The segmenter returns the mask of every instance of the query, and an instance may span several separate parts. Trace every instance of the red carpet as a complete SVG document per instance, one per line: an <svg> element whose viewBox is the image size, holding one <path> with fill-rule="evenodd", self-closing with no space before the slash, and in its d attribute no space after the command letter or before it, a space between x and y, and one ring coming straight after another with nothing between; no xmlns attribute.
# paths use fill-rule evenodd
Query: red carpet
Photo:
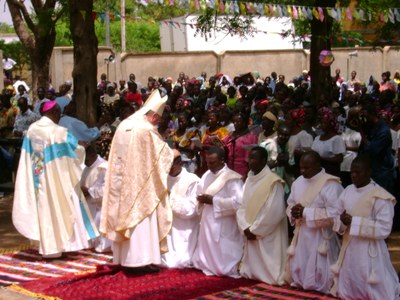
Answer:
<svg viewBox="0 0 400 300"><path fill-rule="evenodd" d="M160 273L150 274L129 274L116 267L106 265L104 266L99 266L97 272L93 273L75 276L71 275L58 278L47 278L21 283L17 287L13 286L11 288L17 290L21 288L37 294L61 298L64 300L80 300L111 299L115 300L136 299L190 299L214 293L220 291L249 286L259 283L254 281L245 279L236 279L225 277L205 276L202 272L192 269L161 269Z"/></svg>
<svg viewBox="0 0 400 300"><path fill-rule="evenodd" d="M66 258L50 261L43 261L35 249L18 249L4 253L0 253L0 286L15 283L8 288L16 291L45 299L97 300L102 299L112 300L121 299L198 299L202 300L235 299L316 299L325 300L334 298L310 291L306 291L289 287L276 287L250 280L213 277L209 277L194 269L162 269L160 273L150 274L129 274L114 266L106 265L112 261L112 255L96 253L89 250L68 253Z"/></svg>

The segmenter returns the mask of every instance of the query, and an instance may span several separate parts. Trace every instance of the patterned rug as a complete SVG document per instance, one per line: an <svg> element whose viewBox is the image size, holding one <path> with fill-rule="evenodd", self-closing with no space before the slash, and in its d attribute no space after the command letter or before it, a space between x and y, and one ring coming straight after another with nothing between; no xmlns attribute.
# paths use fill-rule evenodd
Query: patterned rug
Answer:
<svg viewBox="0 0 400 300"><path fill-rule="evenodd" d="M324 295L320 293L312 291L306 291L287 286L283 287L273 286L266 284L262 283L256 285L245 287L240 287L235 289L227 290L204 296L197 298L199 300L210 300L233 299L263 299L286 300L291 299L314 300L322 300L339 299L330 296Z"/></svg>
<svg viewBox="0 0 400 300"><path fill-rule="evenodd" d="M86 250L68 253L66 258L49 261L43 260L36 250L27 246L13 251L0 251L0 285L7 286L8 289L43 299L83 300L106 299L114 300L137 299L195 299L204 300L231 299L312 299L329 300L334 298L311 291L305 291L290 287L277 287L242 278L238 279L223 277L205 276L202 272L192 269L163 269L158 273L153 274L135 273L129 273L116 266L110 265L112 261L112 254L102 254Z"/></svg>
<svg viewBox="0 0 400 300"><path fill-rule="evenodd" d="M37 279L52 277L61 277L70 274L78 274L96 271L96 266L106 264L112 262L112 253L104 254L96 253L90 250L85 250L68 253L65 258L48 261L43 260L37 250L25 246L18 249L9 249L0 251L0 286L29 281Z"/></svg>

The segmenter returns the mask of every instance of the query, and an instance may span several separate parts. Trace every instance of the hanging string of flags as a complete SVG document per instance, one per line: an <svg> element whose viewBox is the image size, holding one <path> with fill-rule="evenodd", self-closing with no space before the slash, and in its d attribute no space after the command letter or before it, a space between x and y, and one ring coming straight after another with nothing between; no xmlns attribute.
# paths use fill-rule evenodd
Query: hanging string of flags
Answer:
<svg viewBox="0 0 400 300"><path fill-rule="evenodd" d="M173 6L181 6L189 8L195 11L201 11L207 8L215 9L218 13L223 14L261 15L269 17L289 17L295 20L312 20L314 16L319 21L323 22L328 15L339 22L346 19L350 21L368 21L393 22L391 23L400 22L400 8L388 8L386 11L377 13L358 8L342 7L330 7L326 8L309 6L293 5L285 5L265 3L259 3L237 0L226 1L218 0L137 0L138 3L146 6L151 3Z"/></svg>
<svg viewBox="0 0 400 300"><path fill-rule="evenodd" d="M381 22L385 23L389 22L393 23L400 22L400 8L393 7L381 12L375 12L367 11L363 9L355 7L327 7L327 8L308 6L294 5L287 5L263 3L248 2L244 0L232 0L228 1L216 0L137 0L137 3L147 6L151 3L172 6L179 6L189 8L193 11L199 12L203 11L207 8L215 9L219 14L238 14L251 16L251 15L271 17L288 17L294 20L311 20L314 18L323 22L328 15L339 22L344 20L353 21L368 21ZM118 14L109 13L110 19L113 20L116 18L130 19L135 20L136 18L132 16L122 16ZM91 15L94 21L98 16L104 22L106 14L102 12L92 12ZM81 12L83 18L86 19L86 13L83 9ZM183 25L196 26L193 24L185 24ZM153 23L157 22L153 20Z"/></svg>
<svg viewBox="0 0 400 300"><path fill-rule="evenodd" d="M135 21L140 20L151 23L157 23L160 25L165 24L163 25L171 26L176 28L183 29L186 25L193 29L197 28L197 23L179 22L168 20L162 20L158 21L151 18L147 18L131 16L122 16L119 14L108 13L110 20L119 20L123 18ZM307 34L299 36L294 34L290 32L277 32L261 30L253 29L252 33L277 34L284 38L291 35L293 39L297 38L303 40L311 38L311 34ZM351 37L343 35L334 37L340 42L356 42L362 45L363 41L355 37ZM98 19L104 24L106 13L93 11L89 14L94 21ZM396 43L400 42L400 38L397 37L393 39L379 39L374 42L385 43L392 42ZM82 10L81 13L84 20L87 16L86 11ZM368 42L372 42L374 41L366 41Z"/></svg>

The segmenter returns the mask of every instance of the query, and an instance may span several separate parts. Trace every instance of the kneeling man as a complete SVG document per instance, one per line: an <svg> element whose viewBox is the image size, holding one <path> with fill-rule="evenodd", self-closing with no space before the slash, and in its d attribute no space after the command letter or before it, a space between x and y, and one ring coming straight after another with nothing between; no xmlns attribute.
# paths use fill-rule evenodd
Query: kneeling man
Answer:
<svg viewBox="0 0 400 300"><path fill-rule="evenodd" d="M245 243L244 253L240 269L240 274L244 277L262 281L269 284L278 285L284 284L284 270L286 258L286 250L288 246L288 231L287 220L285 212L286 207L284 197L284 182L281 178L271 171L267 164L268 160L268 154L266 149L262 147L254 147L249 154L249 171L244 187L243 198L243 202L237 213L237 218L238 224L247 239Z"/></svg>
<svg viewBox="0 0 400 300"><path fill-rule="evenodd" d="M174 149L174 160L167 179L167 185L170 196L170 201L173 213L173 221L171 230L167 236L168 252L162 255L162 265L172 268L183 268L191 266L191 259L195 249L197 242L199 223L199 219L196 211L197 201L196 199L197 185L200 178L196 175L187 171L182 165L182 161L181 154L178 150Z"/></svg>
<svg viewBox="0 0 400 300"><path fill-rule="evenodd" d="M338 261L331 268L334 278L334 285L330 293L343 299L398 299L400 292L400 287L397 275L391 261L385 240L389 235L391 231L394 213L395 198L371 179L371 163L369 158L361 156L354 159L351 166L351 177L353 184L347 187L340 196L337 207L337 216L334 229L344 235L343 241Z"/></svg>
<svg viewBox="0 0 400 300"><path fill-rule="evenodd" d="M202 177L199 183L197 201L198 199L198 211L201 215L199 235L197 246L193 258L194 267L203 271L206 275L210 275L238 277L238 265L243 253L243 238L239 230L236 220L236 211L240 207L242 200L242 193L243 183L241 179L241 175L228 168L225 164L225 151L217 147L213 147L208 150L206 158L207 165L209 169Z"/></svg>
<svg viewBox="0 0 400 300"><path fill-rule="evenodd" d="M339 178L328 174L321 167L321 159L318 153L314 151L310 151L303 154L300 160L300 171L302 175L293 182L290 195L288 199L288 206L287 211L291 224L295 224L294 236L291 244L287 251L288 256L287 261L286 280L293 286L302 288L306 290L314 290L324 293L328 293L331 287L331 282L329 276L329 268L337 259L339 251L339 241L336 235L332 230L333 220L335 213L337 200L340 194L343 190Z"/></svg>

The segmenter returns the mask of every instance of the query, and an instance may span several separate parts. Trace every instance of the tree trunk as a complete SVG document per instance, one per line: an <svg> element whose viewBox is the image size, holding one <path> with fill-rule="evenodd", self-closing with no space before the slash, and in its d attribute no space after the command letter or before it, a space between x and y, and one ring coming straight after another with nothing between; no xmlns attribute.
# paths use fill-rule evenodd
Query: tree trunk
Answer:
<svg viewBox="0 0 400 300"><path fill-rule="evenodd" d="M322 50L331 50L331 37L333 21L331 17L324 11L325 18L322 22L314 18L311 22L311 32L312 36L311 41L311 46L310 65L312 102L316 105L321 102L330 101L332 87L331 84L331 76L330 67L324 67L319 62L319 55ZM320 7L334 7L337 0L316 0L315 6Z"/></svg>
<svg viewBox="0 0 400 300"><path fill-rule="evenodd" d="M55 41L55 29L53 35L52 33L51 41L48 39L37 38L37 46L32 50L28 50L32 53L30 54L32 69L32 88L36 93L37 88L40 87L48 88L50 81L50 61ZM53 87L57 90L59 87Z"/></svg>
<svg viewBox="0 0 400 300"><path fill-rule="evenodd" d="M38 86L49 87L49 68L51 55L54 47L56 35L55 26L55 22L52 18L54 10L57 1L48 1L43 5L36 1L32 2L36 13L35 23L31 18L27 10L22 1L11 0L7 0L14 28L23 46L28 52L32 66L32 87L33 91L36 91ZM10 57L12 57L12 53L10 53Z"/></svg>
<svg viewBox="0 0 400 300"><path fill-rule="evenodd" d="M79 119L92 126L96 123L97 119L96 105L97 105L96 93L97 85L97 63L98 43L94 28L94 21L92 17L93 5L93 0L69 0L70 18L70 27L74 48L74 66L72 74L73 78L74 93L74 97L77 104L77 114Z"/></svg>

